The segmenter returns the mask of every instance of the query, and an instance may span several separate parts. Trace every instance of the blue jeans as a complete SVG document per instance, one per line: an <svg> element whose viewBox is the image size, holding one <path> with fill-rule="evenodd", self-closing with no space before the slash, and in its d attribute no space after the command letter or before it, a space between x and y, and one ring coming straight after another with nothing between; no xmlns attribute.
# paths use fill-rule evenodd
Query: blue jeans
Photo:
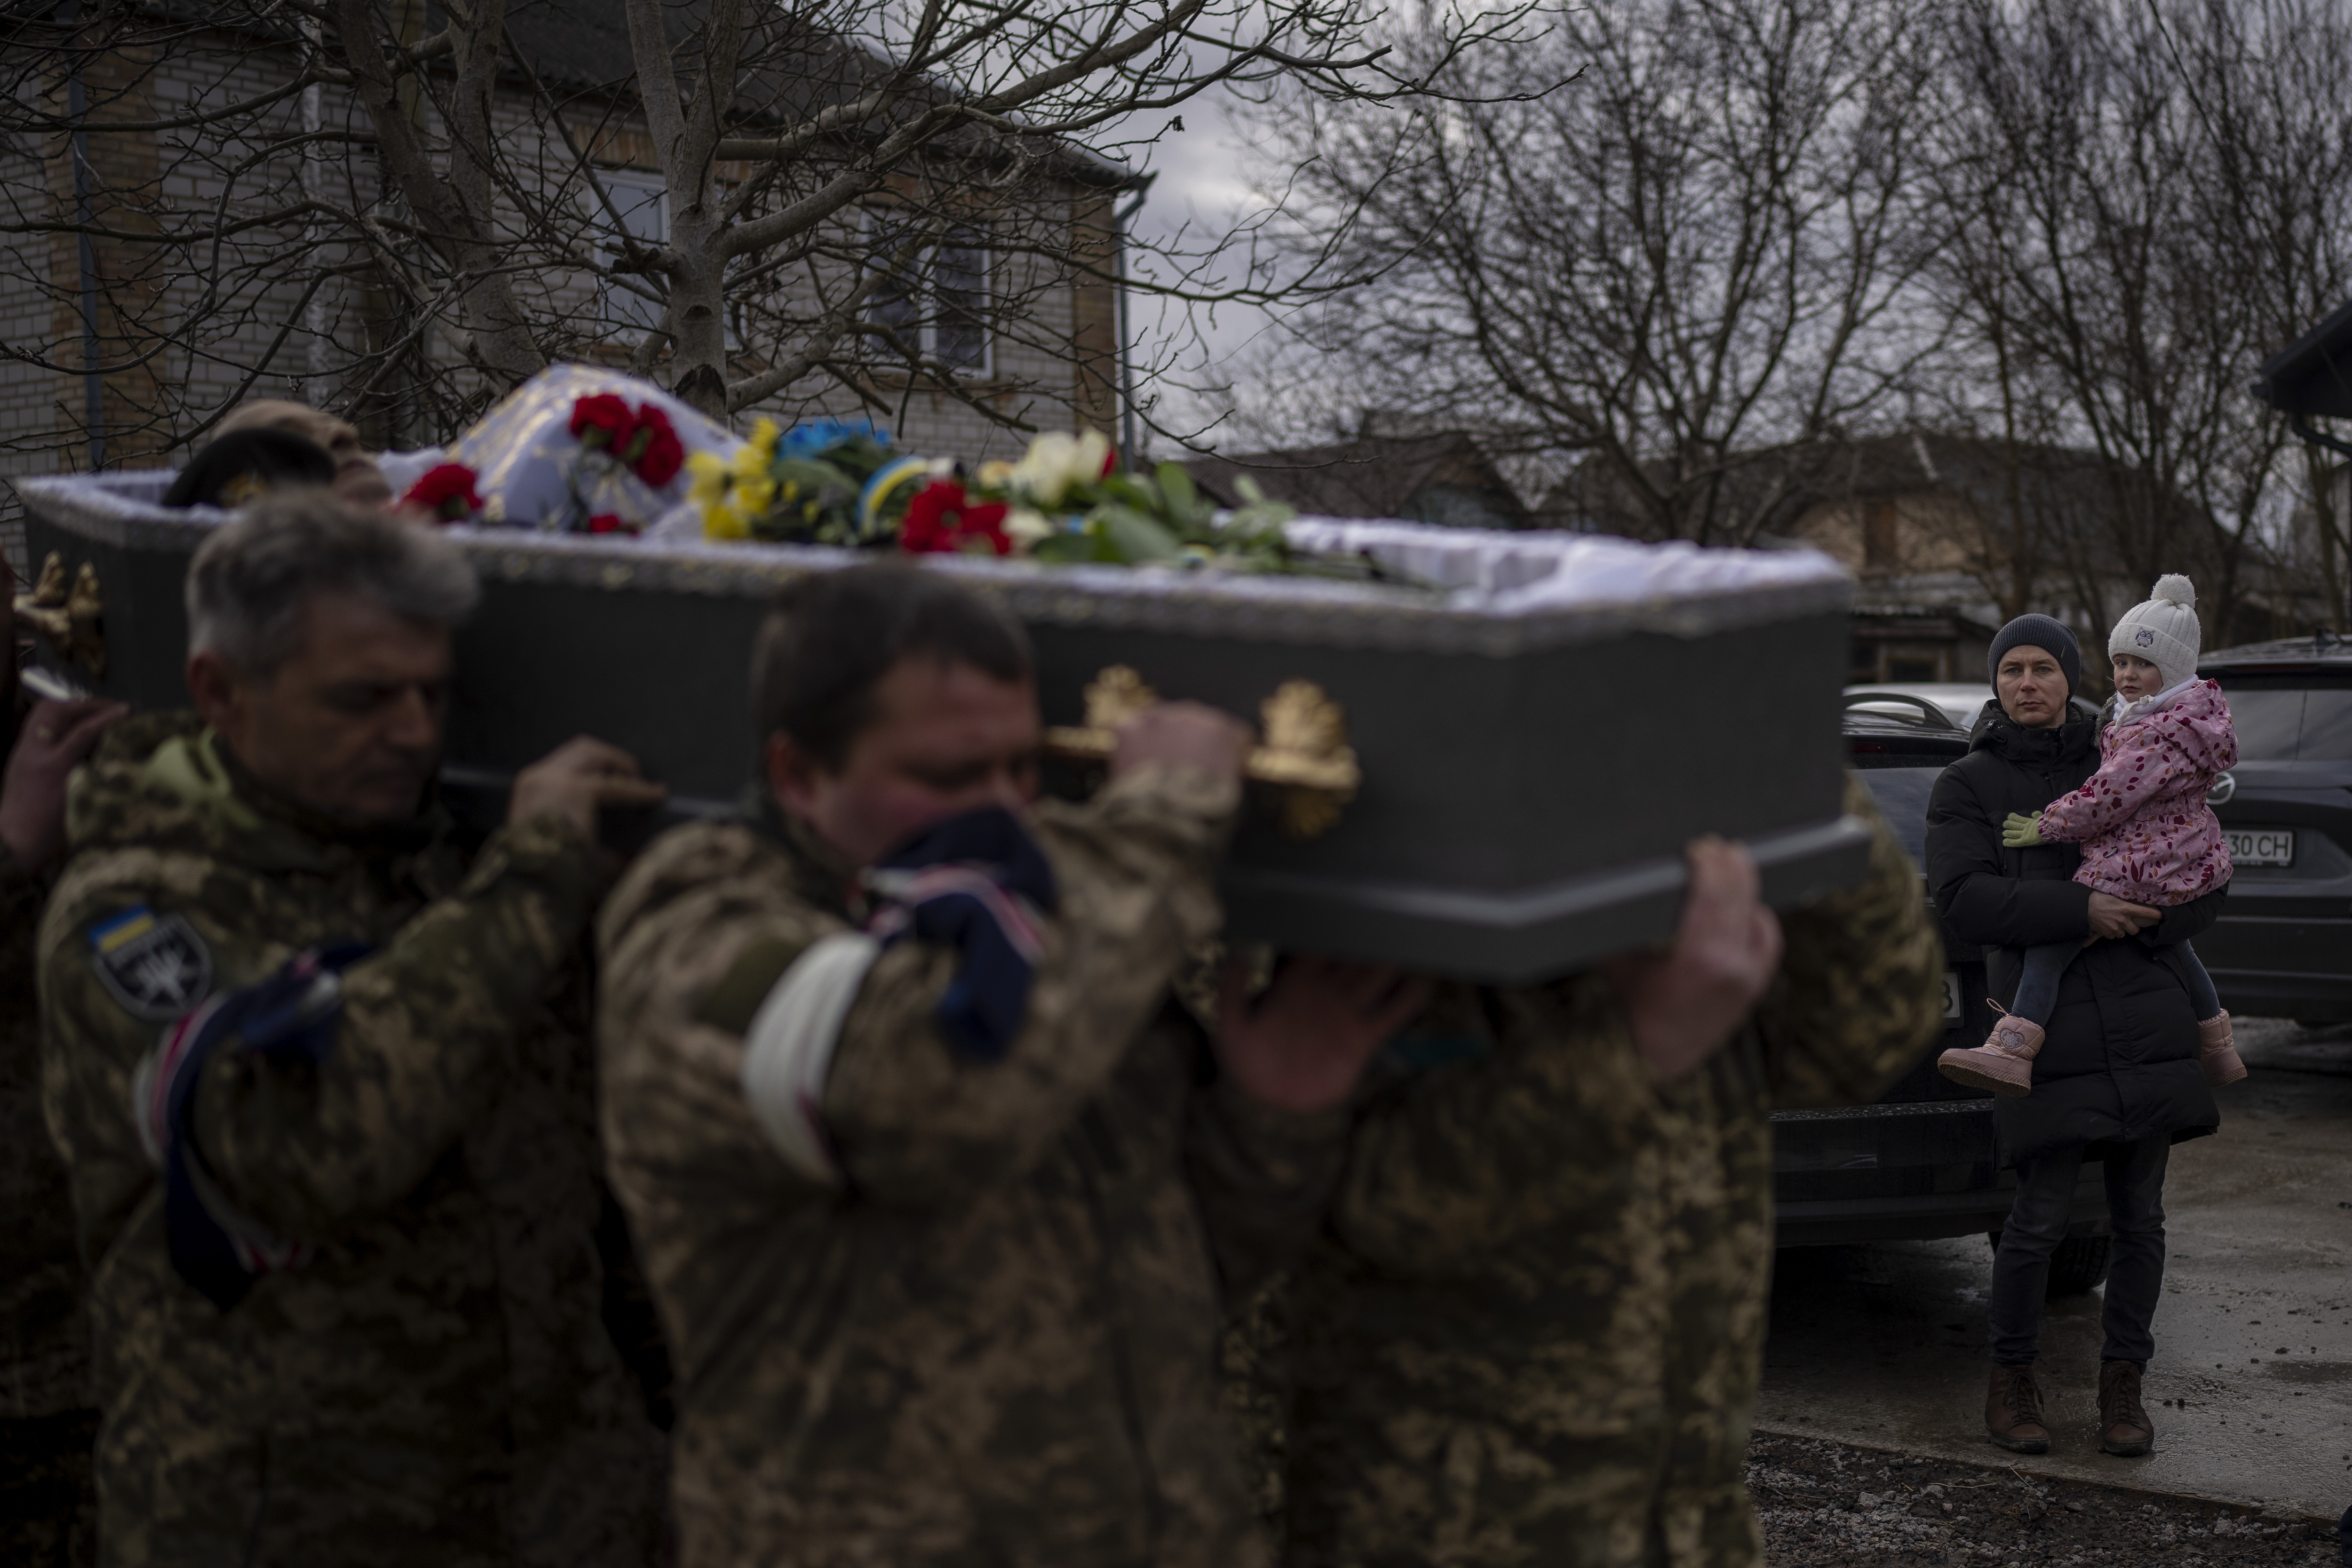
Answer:
<svg viewBox="0 0 2352 1568"><path fill-rule="evenodd" d="M2069 941L2028 947L2024 952L2021 974L2011 1013L2045 1027L2055 1006L2060 983L2068 966L2084 948L2080 942ZM2214 984L2187 941L2176 946L2188 979L2194 1016L2200 1024L2222 1011Z"/></svg>
<svg viewBox="0 0 2352 1568"><path fill-rule="evenodd" d="M2102 1146L2112 1241L2102 1319L2105 1340L2101 1360L2146 1363L2153 1355L2152 1320L2160 1294L2166 1247L2161 1193L2170 1144L2169 1133L2158 1133L2132 1142ZM2005 1365L2031 1364L2036 1358L2051 1255L2063 1237L2085 1148L2079 1146L2047 1152L2018 1166L2018 1186L1995 1259L1989 1310L1992 1360Z"/></svg>

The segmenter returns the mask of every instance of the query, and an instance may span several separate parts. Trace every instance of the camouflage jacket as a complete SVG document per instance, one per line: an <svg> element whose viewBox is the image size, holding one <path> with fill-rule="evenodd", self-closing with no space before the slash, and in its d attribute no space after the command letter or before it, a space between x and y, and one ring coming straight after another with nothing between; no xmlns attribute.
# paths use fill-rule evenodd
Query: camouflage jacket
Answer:
<svg viewBox="0 0 2352 1568"><path fill-rule="evenodd" d="M44 888L0 847L0 1421L44 1416L88 1405L88 1330L67 1173L44 1123L40 1086L40 1037L35 950Z"/></svg>
<svg viewBox="0 0 2352 1568"><path fill-rule="evenodd" d="M979 1062L951 1050L932 1020L954 955L913 941L885 948L845 1005L829 1069L810 1093L842 1178L827 1183L789 1156L748 1103L746 1027L803 953L845 927L849 869L776 812L674 831L634 867L602 917L601 1100L613 1183L628 1210L677 1367L673 1494L688 1568L742 1563L1244 1568L1267 1557L1215 1405L1212 1354L1222 1283L1244 1289L1304 1240L1338 1171L1347 1112L1297 1116L1255 1105L1206 1072L1204 1041L1167 994L1180 962L1218 925L1210 872L1237 795L1196 775L1149 768L1080 806L1041 805L1030 825L1059 885L1021 1032L1002 1061Z"/></svg>
<svg viewBox="0 0 2352 1568"><path fill-rule="evenodd" d="M1360 1108L1347 1171L1321 1239L1290 1284L1287 1324L1291 1418L1285 1478L1285 1562L1304 1568L1564 1564L1729 1568L1760 1563L1760 1540L1741 1477L1759 1374L1773 1239L1769 1109L1866 1100L1912 1063L1940 1023L1943 959L1913 865L1855 784L1847 808L1876 826L1868 882L1783 916L1788 950L1780 978L1734 1043L1683 1082L1656 1084L1639 1059L1613 987L1597 973L1513 992L1449 984L1387 1053Z"/></svg>
<svg viewBox="0 0 2352 1568"><path fill-rule="evenodd" d="M267 797L191 720L167 714L119 726L71 786L68 827L75 852L40 926L47 1118L67 1161L91 1284L102 1555L115 1563L642 1563L658 1534L659 1447L601 1322L592 1066L577 1013L585 984L567 973L587 918L593 865L575 830L551 816L499 832L468 865L438 816L364 837L337 833ZM347 972L331 1047L316 1065L225 1047L203 1068L192 1122L194 1148L226 1199L277 1237L316 1248L308 1264L264 1276L226 1310L181 1279L169 1258L162 1187L131 1112L132 1079L173 1013L268 977L301 949L349 941L374 946ZM132 969L101 934L142 931L149 968Z"/></svg>

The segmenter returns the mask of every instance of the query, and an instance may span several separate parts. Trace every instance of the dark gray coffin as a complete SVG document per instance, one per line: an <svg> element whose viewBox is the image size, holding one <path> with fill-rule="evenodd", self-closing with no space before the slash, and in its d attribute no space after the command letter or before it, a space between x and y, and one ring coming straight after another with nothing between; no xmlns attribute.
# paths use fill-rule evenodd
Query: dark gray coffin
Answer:
<svg viewBox="0 0 2352 1568"><path fill-rule="evenodd" d="M1363 777L1360 792L1328 833L1302 842L1255 813L1239 829L1223 882L1234 938L1507 984L1544 978L1670 933L1685 879L1679 847L1702 831L1747 840L1763 868L1769 899L1782 908L1861 879L1867 835L1843 813L1839 712L1848 584L1837 576L1499 614L1465 596L1291 578L1235 578L932 558L1021 618L1035 641L1047 723L1079 724L1084 687L1106 666L1129 665L1164 697L1196 698L1248 716L1284 680L1311 679L1343 706ZM596 733L634 752L688 815L721 810L751 774L747 657L766 599L782 582L861 558L824 549L617 543L540 534L459 531L486 587L482 610L462 632L449 742L451 784L481 792L574 733ZM108 667L101 680L75 665L76 679L145 708L181 706L185 628L180 586L188 554L223 514L161 510L165 473L20 480L33 558L95 564L103 587ZM1382 525L1451 548L1460 534Z"/></svg>

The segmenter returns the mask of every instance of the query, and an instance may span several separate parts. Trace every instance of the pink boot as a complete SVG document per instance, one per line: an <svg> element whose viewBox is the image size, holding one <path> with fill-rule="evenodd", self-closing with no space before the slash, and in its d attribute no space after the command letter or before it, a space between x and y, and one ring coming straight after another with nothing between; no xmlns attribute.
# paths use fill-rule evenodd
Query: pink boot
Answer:
<svg viewBox="0 0 2352 1568"><path fill-rule="evenodd" d="M1937 1059L1938 1071L1954 1081L2011 1098L2029 1096L2032 1085L2032 1064L2045 1040L2043 1027L2020 1016L2004 1014L1982 1047L1946 1049Z"/></svg>
<svg viewBox="0 0 2352 1568"><path fill-rule="evenodd" d="M2209 1087L2220 1087L2245 1079L2249 1072L2234 1047L2233 1034L2229 1013L2223 1010L2211 1018L2199 1023L2200 1040L2200 1063Z"/></svg>

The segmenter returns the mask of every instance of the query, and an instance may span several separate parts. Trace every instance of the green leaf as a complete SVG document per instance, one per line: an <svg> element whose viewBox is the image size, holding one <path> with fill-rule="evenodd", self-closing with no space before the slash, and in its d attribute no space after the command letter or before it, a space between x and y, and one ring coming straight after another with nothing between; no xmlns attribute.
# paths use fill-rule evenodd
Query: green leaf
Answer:
<svg viewBox="0 0 2352 1568"><path fill-rule="evenodd" d="M1189 532L1206 528L1213 519L1214 507L1202 498L1192 476L1180 463L1171 460L1159 463L1155 469L1160 489L1166 500L1166 512L1180 530Z"/></svg>
<svg viewBox="0 0 2352 1568"><path fill-rule="evenodd" d="M1181 555L1181 542L1157 520L1137 510L1115 503L1107 503L1097 509L1089 520L1090 525L1098 527L1105 541L1115 552L1108 558L1130 563L1174 561Z"/></svg>
<svg viewBox="0 0 2352 1568"><path fill-rule="evenodd" d="M1122 505L1148 516L1157 516L1161 512L1163 504L1159 489L1146 475L1123 470L1102 480L1097 488L1099 500L1103 503Z"/></svg>
<svg viewBox="0 0 2352 1568"><path fill-rule="evenodd" d="M1098 542L1091 533L1058 531L1037 542L1031 552L1034 559L1055 563L1076 563L1098 560Z"/></svg>

